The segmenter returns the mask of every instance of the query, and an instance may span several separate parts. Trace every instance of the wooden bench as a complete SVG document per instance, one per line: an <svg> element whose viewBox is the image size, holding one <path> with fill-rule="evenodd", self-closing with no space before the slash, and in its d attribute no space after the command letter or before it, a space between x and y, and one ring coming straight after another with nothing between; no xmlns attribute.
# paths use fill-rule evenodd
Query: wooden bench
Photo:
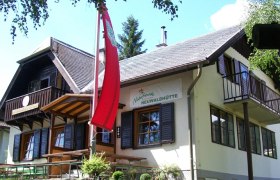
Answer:
<svg viewBox="0 0 280 180"><path fill-rule="evenodd" d="M62 166L65 165L69 165L68 171L69 179L71 175L71 170L72 166L76 166L77 171L78 173L79 167L77 166L83 163L79 160L75 159L72 160L69 160L57 161L46 163L44 164L47 166L59 166L60 168L60 174L58 175L47 175L50 177L62 177L63 172L62 170ZM78 175L79 177L79 172Z"/></svg>

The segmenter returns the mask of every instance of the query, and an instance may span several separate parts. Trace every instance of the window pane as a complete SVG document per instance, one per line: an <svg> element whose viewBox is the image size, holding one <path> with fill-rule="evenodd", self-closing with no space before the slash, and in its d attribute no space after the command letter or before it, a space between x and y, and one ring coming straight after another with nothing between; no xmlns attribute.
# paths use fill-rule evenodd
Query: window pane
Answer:
<svg viewBox="0 0 280 180"><path fill-rule="evenodd" d="M256 153L256 143L255 130L254 126L251 122L249 126L250 126L250 133L251 147L251 151L254 153Z"/></svg>
<svg viewBox="0 0 280 180"><path fill-rule="evenodd" d="M264 129L262 129L262 133L263 147L263 154L266 156L268 156L268 150L267 135L267 131Z"/></svg>
<svg viewBox="0 0 280 180"><path fill-rule="evenodd" d="M225 112L221 111L220 110L220 115L221 131L221 143L225 145L228 145L228 131L227 118L227 114Z"/></svg>
<svg viewBox="0 0 280 180"><path fill-rule="evenodd" d="M241 150L246 150L246 145L245 136L244 121L240 119L239 118L237 122L238 134L238 148Z"/></svg>
<svg viewBox="0 0 280 180"><path fill-rule="evenodd" d="M228 113L228 128L229 142L229 146L235 147L233 146L235 146L234 135L234 128L233 119L232 115L229 115Z"/></svg>
<svg viewBox="0 0 280 180"><path fill-rule="evenodd" d="M31 160L33 159L33 155L34 139L34 135L32 134L27 134L29 135L25 135L25 143L26 141L24 149L25 156L24 154L24 160Z"/></svg>
<svg viewBox="0 0 280 180"><path fill-rule="evenodd" d="M141 113L140 116L139 122L145 122L149 121L150 115L150 113Z"/></svg>
<svg viewBox="0 0 280 180"><path fill-rule="evenodd" d="M267 135L268 149L268 156L272 157L273 153L272 155L272 143L271 132L269 131L267 131Z"/></svg>
<svg viewBox="0 0 280 180"><path fill-rule="evenodd" d="M256 141L256 152L257 154L261 154L261 149L260 140L260 136L259 127L257 126L255 126Z"/></svg>
<svg viewBox="0 0 280 180"><path fill-rule="evenodd" d="M221 136L220 135L220 128L219 117L218 119L219 115L218 109L217 109L213 107L211 107L211 114L212 130L212 141L215 142L220 143Z"/></svg>
<svg viewBox="0 0 280 180"><path fill-rule="evenodd" d="M142 109L140 112L136 113L137 118L136 125L137 130L138 134L136 134L136 136L138 140L138 145L145 145L156 144L160 143L160 126L159 107L155 108L152 108Z"/></svg>
<svg viewBox="0 0 280 180"><path fill-rule="evenodd" d="M148 145L149 143L149 134L140 134L139 137L139 145Z"/></svg>
<svg viewBox="0 0 280 180"><path fill-rule="evenodd" d="M57 147L62 147L63 149L64 145L64 129L56 129L55 132L55 141L54 146Z"/></svg>
<svg viewBox="0 0 280 180"><path fill-rule="evenodd" d="M273 157L276 158L277 158L277 152L275 138L275 134L273 131L272 135L272 139L273 149Z"/></svg>

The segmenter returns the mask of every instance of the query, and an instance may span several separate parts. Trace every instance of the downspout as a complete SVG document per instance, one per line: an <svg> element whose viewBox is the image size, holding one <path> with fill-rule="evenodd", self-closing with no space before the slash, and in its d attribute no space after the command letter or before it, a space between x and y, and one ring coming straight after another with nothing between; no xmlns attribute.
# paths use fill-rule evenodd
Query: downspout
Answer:
<svg viewBox="0 0 280 180"><path fill-rule="evenodd" d="M201 76L202 72L202 64L198 64L198 70L196 78L192 82L187 91L187 96L188 114L188 127L189 125L188 134L189 138L190 158L190 164L191 170L190 168L191 174L191 180L194 180L194 171L193 154L193 145L192 128L192 123L191 106L191 92L193 88Z"/></svg>

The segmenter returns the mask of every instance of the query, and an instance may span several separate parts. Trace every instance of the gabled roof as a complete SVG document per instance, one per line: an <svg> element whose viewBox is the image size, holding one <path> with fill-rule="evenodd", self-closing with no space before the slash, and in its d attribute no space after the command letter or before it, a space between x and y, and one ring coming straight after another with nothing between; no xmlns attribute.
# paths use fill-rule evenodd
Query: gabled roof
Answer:
<svg viewBox="0 0 280 180"><path fill-rule="evenodd" d="M90 83L93 78L94 56L88 53L56 39L51 37L46 40L30 55L18 61L19 66L2 99L0 104L0 108L2 108L4 102L5 102L8 95L15 82L18 77L24 66L30 62L44 60L40 57L48 56L62 75L74 93L80 93L85 86Z"/></svg>
<svg viewBox="0 0 280 180"><path fill-rule="evenodd" d="M121 81L122 85L154 77L172 73L179 72L188 68L194 67L200 63L210 63L216 60L222 53L236 42L240 38L244 35L244 31L238 26L233 27L217 31L212 33L188 40L172 45L158 48L148 53L142 54L120 61L120 73ZM90 91L93 86L91 81L91 83L82 90L85 92ZM101 73L99 78L99 82L103 81L103 73Z"/></svg>

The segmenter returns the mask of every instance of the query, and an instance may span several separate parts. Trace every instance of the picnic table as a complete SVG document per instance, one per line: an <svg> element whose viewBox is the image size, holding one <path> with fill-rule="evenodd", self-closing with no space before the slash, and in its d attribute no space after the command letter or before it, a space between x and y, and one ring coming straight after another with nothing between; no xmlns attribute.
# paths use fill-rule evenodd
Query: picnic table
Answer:
<svg viewBox="0 0 280 180"><path fill-rule="evenodd" d="M53 166L55 167L59 167L59 174L57 175L48 174L49 177L54 176L58 176L62 177L63 171L63 166L68 165L67 172L69 174L69 178L71 178L71 170L73 166L75 166L77 170L78 178L79 176L79 172L78 174L79 169L79 165L83 164L82 163L82 158L89 154L89 149L83 149L81 150L67 151L55 153L47 154L46 154L41 157L49 158L50 160L51 161L45 164L45 165L50 167ZM62 159L66 157L70 157L70 159L66 160ZM53 161L55 158L60 160L57 161Z"/></svg>

